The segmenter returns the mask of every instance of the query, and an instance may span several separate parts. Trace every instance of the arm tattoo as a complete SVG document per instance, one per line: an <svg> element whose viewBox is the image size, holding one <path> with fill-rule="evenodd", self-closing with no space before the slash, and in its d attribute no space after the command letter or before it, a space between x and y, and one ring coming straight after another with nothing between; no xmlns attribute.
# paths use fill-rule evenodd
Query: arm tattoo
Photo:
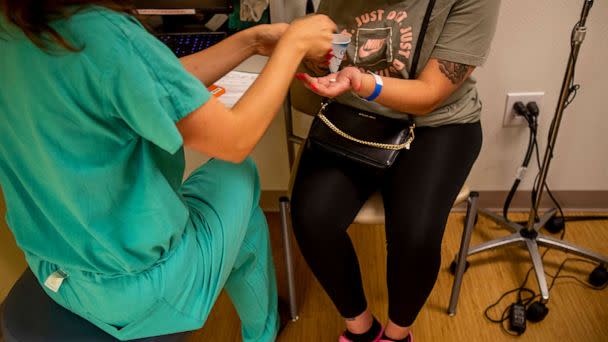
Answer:
<svg viewBox="0 0 608 342"><path fill-rule="evenodd" d="M457 84L463 81L467 75L469 69L468 65L461 64L442 60L438 61L440 70L453 84Z"/></svg>

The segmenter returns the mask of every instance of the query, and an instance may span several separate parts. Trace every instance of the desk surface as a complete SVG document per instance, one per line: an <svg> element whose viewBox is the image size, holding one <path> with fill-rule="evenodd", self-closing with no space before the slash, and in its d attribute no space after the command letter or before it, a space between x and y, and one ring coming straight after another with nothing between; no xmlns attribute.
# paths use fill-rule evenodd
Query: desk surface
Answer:
<svg viewBox="0 0 608 342"><path fill-rule="evenodd" d="M254 73L260 73L264 66L268 60L268 57L261 56L255 55L246 60L234 69L237 71L247 72Z"/></svg>

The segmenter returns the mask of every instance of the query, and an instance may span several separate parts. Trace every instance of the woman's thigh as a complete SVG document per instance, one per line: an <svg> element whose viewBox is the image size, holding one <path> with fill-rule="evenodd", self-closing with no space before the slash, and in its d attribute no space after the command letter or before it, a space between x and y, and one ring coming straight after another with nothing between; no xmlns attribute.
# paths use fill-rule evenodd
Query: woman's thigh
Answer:
<svg viewBox="0 0 608 342"><path fill-rule="evenodd" d="M375 173L356 164L345 161L312 147L306 147L300 159L292 193L292 215L294 222L294 228L298 236L305 236L318 234L330 234L334 231L345 231L352 222L359 210L372 193L377 189L379 178Z"/></svg>
<svg viewBox="0 0 608 342"><path fill-rule="evenodd" d="M235 164L217 160L212 160L194 172L183 184L182 193L190 211L190 218L184 238L189 240L181 243L188 245L188 252L179 256L181 260L173 260L172 264L167 263L167 300L178 309L204 319L210 310L226 282L244 245L258 240L257 234L263 235L260 239L267 239L268 228L259 207L260 187L256 168L251 158L242 163ZM253 228L257 232L248 232ZM245 241L246 237L253 241Z"/></svg>
<svg viewBox="0 0 608 342"><path fill-rule="evenodd" d="M424 245L424 243L441 241L444 225L450 210L470 171L480 151L482 140L481 123L464 124L418 129L416 139L410 151L404 151L384 178L382 188L386 213L387 241L403 240Z"/></svg>

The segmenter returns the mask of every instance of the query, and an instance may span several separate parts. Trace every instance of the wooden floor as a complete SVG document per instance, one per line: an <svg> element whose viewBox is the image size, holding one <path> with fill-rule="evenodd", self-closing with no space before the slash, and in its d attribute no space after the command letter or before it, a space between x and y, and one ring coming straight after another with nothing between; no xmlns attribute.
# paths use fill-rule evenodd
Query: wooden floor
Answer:
<svg viewBox="0 0 608 342"><path fill-rule="evenodd" d="M413 327L416 342L435 341L447 342L454 341L515 341L608 342L608 290L596 291L584 288L572 280L560 279L552 291L549 305L550 313L542 323L528 323L527 331L520 337L511 337L502 332L498 325L489 323L483 316L484 309L506 291L518 286L530 264L525 250L517 247L489 252L471 258L472 264L465 276L456 317L449 317L446 313L453 277L446 270L458 248L464 214L455 213L450 216L444 239L442 268L432 294ZM298 254L296 272L301 309L299 321L290 323L279 338L278 342L336 341L339 334L343 329L343 324L337 312ZM385 257L383 231L381 226L353 225L350 231L360 259L368 301L375 315L384 321L387 317L385 278ZM223 342L240 341L239 320L227 296L222 295L205 327L191 334L189 341L219 341ZM608 223L604 221L568 223L566 240L579 244L603 254L608 254ZM285 286L278 220L278 214L268 214L277 269L280 296L285 296ZM487 219L480 218L474 234L472 244L505 235L504 231ZM574 262L566 265L565 274L586 278L593 266ZM552 250L546 257L546 271L553 274L566 254ZM537 287L532 276L528 287ZM514 219L521 219L525 217L514 215Z"/></svg>
<svg viewBox="0 0 608 342"><path fill-rule="evenodd" d="M26 263L23 253L16 245L14 237L8 228L5 219L6 211L6 207L2 193L2 189L0 189L0 304L4 300L14 283L23 272L26 267Z"/></svg>

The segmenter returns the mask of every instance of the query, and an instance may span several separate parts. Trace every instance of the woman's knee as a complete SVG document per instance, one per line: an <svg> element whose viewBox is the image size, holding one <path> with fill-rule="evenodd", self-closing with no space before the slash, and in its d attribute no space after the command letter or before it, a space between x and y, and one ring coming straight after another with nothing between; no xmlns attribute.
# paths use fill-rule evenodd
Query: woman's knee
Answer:
<svg viewBox="0 0 608 342"><path fill-rule="evenodd" d="M236 169L237 174L241 175L246 181L248 185L252 186L254 190L254 195L255 203L259 203L261 188L259 174L257 166L251 157L247 157L242 163L238 164L232 164Z"/></svg>
<svg viewBox="0 0 608 342"><path fill-rule="evenodd" d="M405 254L412 258L432 258L430 259L440 258L443 230L429 225L414 225L410 226L404 225L393 229L387 233L387 248L389 253L394 250L396 253Z"/></svg>
<svg viewBox="0 0 608 342"><path fill-rule="evenodd" d="M319 232L316 231L318 226L319 217L317 212L306 206L301 199L296 198L292 198L290 209L292 222L292 226L295 234L298 239L308 237L314 238Z"/></svg>
<svg viewBox="0 0 608 342"><path fill-rule="evenodd" d="M231 178L243 179L251 182L251 184L255 185L259 184L259 176L257 167L251 156L247 158L240 163L234 163L221 160L217 159L213 159L208 162L208 165L212 167L216 167L219 172L223 175L228 176Z"/></svg>
<svg viewBox="0 0 608 342"><path fill-rule="evenodd" d="M238 188L242 190L247 189L251 189L256 200L259 200L260 190L260 182L257 167L250 156L242 162L237 164L217 159L212 159L192 172L184 184L195 183L206 180L214 183L224 191L229 192L231 188Z"/></svg>
<svg viewBox="0 0 608 342"><path fill-rule="evenodd" d="M324 206L319 199L308 197L303 197L296 196L292 197L291 210L292 226L297 239L300 243L310 241L321 243L324 241L333 239L336 234L340 234L339 229L339 223L332 220L332 215L327 211L330 206Z"/></svg>
<svg viewBox="0 0 608 342"><path fill-rule="evenodd" d="M252 160L248 158L244 162L236 164L214 159L194 171L182 186L181 191L189 207L205 211L211 209L207 214L211 217L217 216L220 221L227 224L240 226L247 224L255 210L259 208L260 192L259 178L256 167Z"/></svg>

